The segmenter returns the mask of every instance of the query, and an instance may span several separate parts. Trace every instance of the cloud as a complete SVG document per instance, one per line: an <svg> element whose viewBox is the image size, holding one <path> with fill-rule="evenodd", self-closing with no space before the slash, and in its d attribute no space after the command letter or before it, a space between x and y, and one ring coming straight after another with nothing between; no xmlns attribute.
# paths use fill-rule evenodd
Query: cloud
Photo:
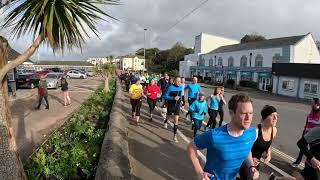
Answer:
<svg viewBox="0 0 320 180"><path fill-rule="evenodd" d="M157 47L161 49L170 48L175 42L179 41L183 43L188 47L193 47L194 37L203 32L224 36L229 38L240 39L244 34L255 32L264 35L268 38L305 34L311 32L316 38L320 36L319 25L317 18L320 13L318 9L320 1L314 0L310 0L306 3L299 0L240 0L236 1L232 0L228 0L220 1L210 0L200 8L189 16L168 32L168 29L180 19L203 1L187 0L135 0L123 0L121 5L103 7L109 14L121 20L117 22L108 18L109 22L101 22L98 26L100 34L100 39L90 33L90 39L87 39L87 43L83 46L82 53L79 49L75 49L71 52L66 52L62 55L54 56L49 48L43 47L40 48L40 59L52 60L56 59L63 60L82 60L92 57L104 57L111 54L116 55L123 55L137 50L144 47L144 28L148 28L146 42L146 47ZM29 46L31 42L31 37L27 37L17 40L10 40L11 46L21 52ZM6 36L11 33L7 31L3 34ZM37 60L37 55L32 58Z"/></svg>

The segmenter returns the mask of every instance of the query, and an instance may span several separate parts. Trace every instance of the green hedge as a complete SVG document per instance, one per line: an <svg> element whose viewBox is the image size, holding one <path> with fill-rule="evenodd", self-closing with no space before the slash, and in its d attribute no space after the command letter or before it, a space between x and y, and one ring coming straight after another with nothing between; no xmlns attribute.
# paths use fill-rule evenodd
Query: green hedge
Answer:
<svg viewBox="0 0 320 180"><path fill-rule="evenodd" d="M241 85L239 86L246 87L257 89L258 87L258 86L257 82L252 81L242 80L242 82L241 80L239 84Z"/></svg>
<svg viewBox="0 0 320 180"><path fill-rule="evenodd" d="M24 162L24 168L29 180L38 179L93 179L95 175L96 169L98 163L100 151L105 133L109 115L112 105L113 99L115 92L115 81L110 81L110 92L106 93L102 88L98 88L90 98L83 103L78 112L73 113L68 122L58 130L51 134L45 144L41 146L35 154L31 158Z"/></svg>

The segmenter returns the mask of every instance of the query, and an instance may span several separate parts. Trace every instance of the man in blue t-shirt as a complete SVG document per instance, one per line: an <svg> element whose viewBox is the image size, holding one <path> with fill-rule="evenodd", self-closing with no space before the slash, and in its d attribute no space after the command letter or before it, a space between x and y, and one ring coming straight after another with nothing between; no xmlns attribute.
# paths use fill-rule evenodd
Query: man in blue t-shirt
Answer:
<svg viewBox="0 0 320 180"><path fill-rule="evenodd" d="M237 94L232 96L228 104L231 120L229 123L219 128L209 130L194 138L193 142L188 145L188 155L192 162L199 179L235 180L239 170L242 163L246 161L253 179L257 179L259 177L259 173L254 165L251 154L251 149L256 138L256 132L254 128L250 127L252 121L253 111L251 98L245 94ZM201 150L203 149L207 149L207 161L204 168L202 168L197 155L197 150Z"/></svg>
<svg viewBox="0 0 320 180"><path fill-rule="evenodd" d="M189 106L196 100L197 100L199 92L200 93L202 93L202 90L200 84L197 83L198 81L197 77L193 77L192 82L193 83L188 84L185 88L185 90L188 90L188 102ZM189 110L187 114L186 115L187 120L188 118L189 113L192 121L192 114Z"/></svg>
<svg viewBox="0 0 320 180"><path fill-rule="evenodd" d="M163 96L167 103L167 117L164 122L164 127L167 128L167 122L169 117L172 116L173 116L174 124L174 133L173 140L176 142L178 142L176 135L178 127L179 115L180 110L180 106L182 102L182 93L183 89L181 85L181 79L180 77L176 77L174 80L174 84L170 85L165 92Z"/></svg>

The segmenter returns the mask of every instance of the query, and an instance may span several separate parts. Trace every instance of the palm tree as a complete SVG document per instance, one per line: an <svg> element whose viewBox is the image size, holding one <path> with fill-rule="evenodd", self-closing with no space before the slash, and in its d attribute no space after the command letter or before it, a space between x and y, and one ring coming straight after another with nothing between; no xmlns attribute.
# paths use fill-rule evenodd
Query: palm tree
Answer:
<svg viewBox="0 0 320 180"><path fill-rule="evenodd" d="M107 62L107 63L99 65L100 66L96 66L95 71L96 74L99 75L104 78L104 89L107 93L109 90L109 80L115 72L116 68L116 67L113 63L109 62Z"/></svg>
<svg viewBox="0 0 320 180"><path fill-rule="evenodd" d="M29 33L33 33L33 42L30 47L14 60L7 64L7 49L8 43L4 38L0 38L0 115L0 163L0 179L25 179L22 165L18 155L14 136L11 123L9 107L6 86L7 88L5 76L9 70L14 68L21 64L33 55L38 48L40 44L45 43L52 48L54 52L61 51L68 49L70 50L75 47L81 48L84 42L86 37L89 37L88 31L91 31L98 36L98 32L96 26L97 22L106 18L113 18L97 6L102 4L109 5L114 5L119 4L119 0L0 0L0 9L6 8L6 14L1 28L6 28L10 29L13 36L18 38Z"/></svg>

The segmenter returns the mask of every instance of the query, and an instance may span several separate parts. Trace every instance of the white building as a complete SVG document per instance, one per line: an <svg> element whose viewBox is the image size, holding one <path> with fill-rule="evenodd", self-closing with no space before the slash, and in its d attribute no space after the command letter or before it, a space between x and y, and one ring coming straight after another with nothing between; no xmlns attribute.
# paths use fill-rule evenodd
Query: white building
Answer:
<svg viewBox="0 0 320 180"><path fill-rule="evenodd" d="M195 37L194 52L194 54L190 54L185 56L184 61L180 61L179 64L179 75L183 77L189 77L191 76L190 69L191 66L197 66L197 64L199 60L199 55L207 53L222 46L234 44L238 44L240 42L239 41L221 37L204 33L201 33L201 34Z"/></svg>
<svg viewBox="0 0 320 180"><path fill-rule="evenodd" d="M320 64L285 63L275 63L272 68L273 80L273 87L272 91L274 94L278 94L286 96L294 97L298 98L309 99L317 97L318 99L320 96Z"/></svg>
<svg viewBox="0 0 320 180"><path fill-rule="evenodd" d="M142 56L134 55L128 55L124 56L118 57L115 59L119 59L119 69L124 70L141 71L146 71L145 66L145 60Z"/></svg>
<svg viewBox="0 0 320 180"><path fill-rule="evenodd" d="M87 60L85 61L88 62L96 66L96 65L108 63L108 62L111 63L109 62L114 63L118 63L117 59L115 58L106 57L104 58L90 58Z"/></svg>
<svg viewBox="0 0 320 180"><path fill-rule="evenodd" d="M215 49L207 53L200 54L196 66L195 63L191 63L190 72L187 76L199 75L208 78L213 78L213 80L220 82L225 82L229 79L233 79L238 86L241 80L250 80L258 83L259 90L267 90L268 86L271 86L272 82L272 78L271 73L272 63L312 63L316 64L320 63L320 55L312 35L309 33L305 35L278 38L240 44L227 45L216 48L218 46L214 46ZM183 66L180 72L187 72Z"/></svg>

